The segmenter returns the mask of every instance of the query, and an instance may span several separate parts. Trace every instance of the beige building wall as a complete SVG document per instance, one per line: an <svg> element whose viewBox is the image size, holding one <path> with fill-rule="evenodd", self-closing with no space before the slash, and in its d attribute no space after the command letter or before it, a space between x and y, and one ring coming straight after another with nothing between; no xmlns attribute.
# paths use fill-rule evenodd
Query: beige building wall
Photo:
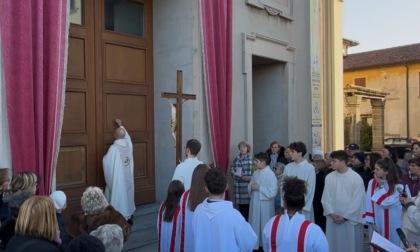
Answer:
<svg viewBox="0 0 420 252"><path fill-rule="evenodd" d="M348 84L355 85L355 78L366 78L366 88L381 90L390 94L385 98L384 134L385 138L390 137L412 137L420 139L420 124L417 122L420 115L420 63L414 64L402 65L347 71L344 72L344 86ZM370 102L366 100L362 100L360 108L362 117L371 115L371 107Z"/></svg>

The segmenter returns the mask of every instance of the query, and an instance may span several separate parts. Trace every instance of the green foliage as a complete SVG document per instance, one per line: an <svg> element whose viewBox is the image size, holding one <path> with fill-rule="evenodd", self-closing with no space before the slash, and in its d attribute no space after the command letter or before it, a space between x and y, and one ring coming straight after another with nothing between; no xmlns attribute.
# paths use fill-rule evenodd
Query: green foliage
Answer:
<svg viewBox="0 0 420 252"><path fill-rule="evenodd" d="M372 126L366 122L362 122L360 132L360 142L361 140L360 146L361 150L366 152L370 152L372 149Z"/></svg>

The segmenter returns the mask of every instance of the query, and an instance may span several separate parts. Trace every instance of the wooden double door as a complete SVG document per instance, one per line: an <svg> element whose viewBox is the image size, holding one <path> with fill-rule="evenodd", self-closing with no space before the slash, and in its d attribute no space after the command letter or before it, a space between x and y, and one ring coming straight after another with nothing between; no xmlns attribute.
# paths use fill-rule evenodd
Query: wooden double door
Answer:
<svg viewBox="0 0 420 252"><path fill-rule="evenodd" d="M102 159L113 141L113 134L116 127L115 118L121 118L133 141L135 192L135 204L143 204L155 201L154 148L153 101L153 79L152 0L71 0L67 77L64 117L61 138L61 143L56 173L56 189L65 191L67 195L69 212L80 208L80 198L86 187L93 185L103 188L105 184L103 174Z"/></svg>

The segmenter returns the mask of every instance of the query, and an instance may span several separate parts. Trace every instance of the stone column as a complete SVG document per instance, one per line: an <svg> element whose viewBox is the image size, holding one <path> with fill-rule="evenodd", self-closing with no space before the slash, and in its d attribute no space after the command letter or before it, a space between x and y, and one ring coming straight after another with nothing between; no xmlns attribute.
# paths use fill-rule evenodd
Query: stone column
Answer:
<svg viewBox="0 0 420 252"><path fill-rule="evenodd" d="M347 143L345 144L355 143L360 144L360 123L361 125L360 109L361 97L359 96L347 96L346 98L345 96L347 111L351 116L351 120L349 120L350 125L347 127L349 131L347 135L348 135Z"/></svg>
<svg viewBox="0 0 420 252"><path fill-rule="evenodd" d="M384 136L384 118L385 100L379 99L371 99L372 113L372 151L381 151L383 146Z"/></svg>

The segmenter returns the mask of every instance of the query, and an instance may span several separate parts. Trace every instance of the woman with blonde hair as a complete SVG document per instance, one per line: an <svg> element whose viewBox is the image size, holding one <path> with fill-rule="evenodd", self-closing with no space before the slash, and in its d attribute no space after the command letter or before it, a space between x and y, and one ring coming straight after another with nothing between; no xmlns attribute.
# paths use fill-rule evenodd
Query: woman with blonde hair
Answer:
<svg viewBox="0 0 420 252"><path fill-rule="evenodd" d="M27 191L33 193L31 194L36 194L36 192L38 188L38 178L37 174L33 172L26 171L24 172L18 172L14 174L11 182L10 183L10 189L6 191L5 190L3 201L3 203L0 210L0 221L4 221L8 216L9 215L8 204L8 200L11 196L13 194L19 191ZM7 175L7 180L8 178L8 173Z"/></svg>
<svg viewBox="0 0 420 252"><path fill-rule="evenodd" d="M35 252L49 252L60 251L57 245L54 241L59 237L59 230L56 215L56 211L52 200L47 196L33 196L23 203L20 209L15 228L15 234L9 242L6 248L6 251Z"/></svg>

